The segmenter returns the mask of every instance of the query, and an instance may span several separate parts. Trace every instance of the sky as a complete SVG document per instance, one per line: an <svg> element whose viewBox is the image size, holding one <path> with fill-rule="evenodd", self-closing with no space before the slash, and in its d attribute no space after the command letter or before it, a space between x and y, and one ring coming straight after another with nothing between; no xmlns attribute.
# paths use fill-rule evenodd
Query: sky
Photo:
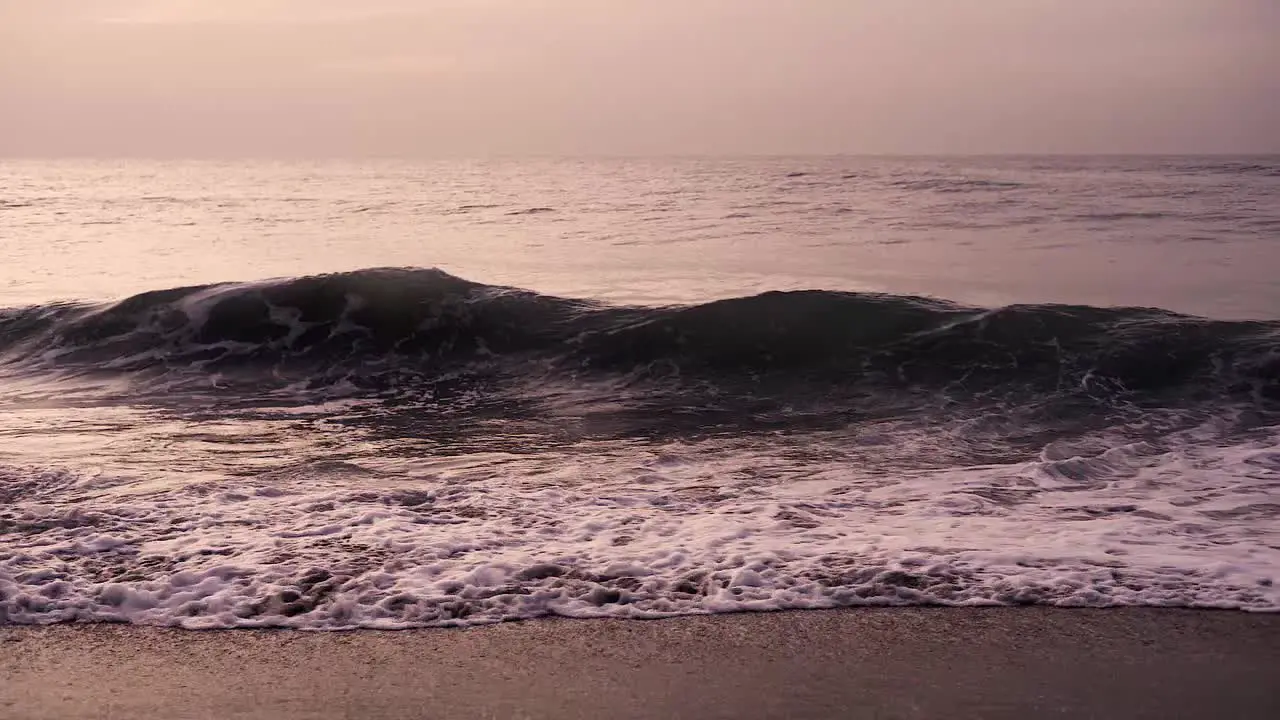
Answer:
<svg viewBox="0 0 1280 720"><path fill-rule="evenodd" d="M0 157L441 157L515 155L1122 153L1280 153L1280 0L0 0Z"/></svg>

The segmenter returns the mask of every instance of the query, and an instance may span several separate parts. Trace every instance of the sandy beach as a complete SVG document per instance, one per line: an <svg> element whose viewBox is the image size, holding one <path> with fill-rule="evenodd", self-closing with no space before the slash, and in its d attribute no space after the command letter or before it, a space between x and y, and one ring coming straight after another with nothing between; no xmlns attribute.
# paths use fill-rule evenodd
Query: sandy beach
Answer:
<svg viewBox="0 0 1280 720"><path fill-rule="evenodd" d="M0 626L0 716L7 719L144 718L929 718L941 717L1280 718L1280 615L1155 609L1073 610L1018 608L960 610L903 608L704 616L658 621L536 621L458 630L322 633L287 631L185 631L124 625Z"/></svg>

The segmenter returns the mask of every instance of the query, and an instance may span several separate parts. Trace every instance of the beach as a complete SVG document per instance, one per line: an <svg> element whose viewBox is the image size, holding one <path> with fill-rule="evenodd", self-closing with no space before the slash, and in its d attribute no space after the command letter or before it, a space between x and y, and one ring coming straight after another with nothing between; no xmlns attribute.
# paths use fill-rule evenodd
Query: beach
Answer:
<svg viewBox="0 0 1280 720"><path fill-rule="evenodd" d="M434 0L0 1L0 224L0 720L506 719L1189 718L1280 720L1280 136L1279 2L990 2Z"/></svg>
<svg viewBox="0 0 1280 720"><path fill-rule="evenodd" d="M1142 608L1077 610L1030 608L896 608L694 616L655 621L599 620L544 620L460 629L334 632L224 630L201 632L118 624L0 626L0 717L26 720L92 718L928 718L942 717L1271 718L1279 716L1280 614Z"/></svg>

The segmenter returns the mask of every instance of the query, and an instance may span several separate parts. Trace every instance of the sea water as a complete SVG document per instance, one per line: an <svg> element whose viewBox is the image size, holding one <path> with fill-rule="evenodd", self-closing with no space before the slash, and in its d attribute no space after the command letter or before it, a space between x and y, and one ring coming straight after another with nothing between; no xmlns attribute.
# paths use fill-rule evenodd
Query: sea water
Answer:
<svg viewBox="0 0 1280 720"><path fill-rule="evenodd" d="M467 624L552 615L640 617L747 610L917 604L1158 605L1280 610L1280 185L1280 157L1009 158L676 158L401 162L5 162L0 175L0 622L116 620L195 627L280 626L320 629Z"/></svg>

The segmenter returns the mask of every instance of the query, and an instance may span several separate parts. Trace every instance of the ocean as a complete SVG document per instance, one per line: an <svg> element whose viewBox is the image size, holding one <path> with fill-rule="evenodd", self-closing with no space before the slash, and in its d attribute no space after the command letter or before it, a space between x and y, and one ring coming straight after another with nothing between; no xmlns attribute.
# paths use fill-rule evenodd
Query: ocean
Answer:
<svg viewBox="0 0 1280 720"><path fill-rule="evenodd" d="M313 162L4 161L0 182L0 622L117 621L187 627L395 628L476 624L546 616L655 618L686 614L871 605L1170 606L1280 611L1280 157L805 158Z"/></svg>

